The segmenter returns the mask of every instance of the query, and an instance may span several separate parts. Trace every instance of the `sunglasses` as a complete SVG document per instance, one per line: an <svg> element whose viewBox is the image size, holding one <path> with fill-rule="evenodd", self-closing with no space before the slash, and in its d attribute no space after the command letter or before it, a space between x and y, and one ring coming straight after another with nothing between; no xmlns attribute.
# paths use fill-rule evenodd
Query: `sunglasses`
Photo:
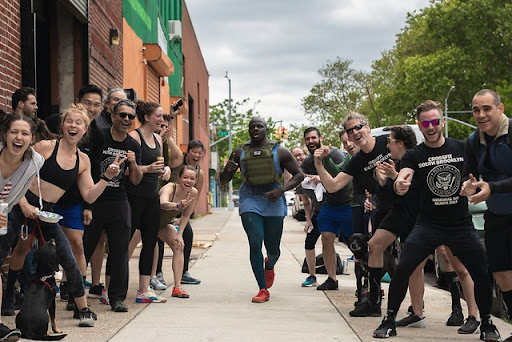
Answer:
<svg viewBox="0 0 512 342"><path fill-rule="evenodd" d="M419 122L423 128L428 128L431 123L434 127L439 125L442 119L443 118L435 118L437 119L429 120L423 120Z"/></svg>
<svg viewBox="0 0 512 342"><path fill-rule="evenodd" d="M129 120L134 120L136 116L133 114L125 112L121 112L117 114L119 115L119 116L124 119L124 118L128 117Z"/></svg>
<svg viewBox="0 0 512 342"><path fill-rule="evenodd" d="M392 142L399 142L402 140L392 139L388 136L387 139L387 144L390 144Z"/></svg>
<svg viewBox="0 0 512 342"><path fill-rule="evenodd" d="M364 126L367 126L364 124L359 124L355 126L346 130L346 132L348 135L352 134L354 130L360 131Z"/></svg>

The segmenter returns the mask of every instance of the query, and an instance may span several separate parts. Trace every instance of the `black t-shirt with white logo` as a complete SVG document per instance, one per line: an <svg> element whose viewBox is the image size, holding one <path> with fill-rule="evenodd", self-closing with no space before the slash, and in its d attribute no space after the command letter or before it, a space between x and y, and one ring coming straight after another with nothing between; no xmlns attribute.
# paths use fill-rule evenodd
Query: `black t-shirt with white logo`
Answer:
<svg viewBox="0 0 512 342"><path fill-rule="evenodd" d="M460 227L471 223L471 216L468 210L468 204L467 197L459 195L462 183L462 170L464 162L465 142L446 137L444 144L438 148L431 148L422 143L417 148L407 151L401 159L401 168L410 168L414 170L414 178L419 191L419 210L418 221L429 223L450 228Z"/></svg>
<svg viewBox="0 0 512 342"><path fill-rule="evenodd" d="M135 153L136 164L141 165L141 146L129 135L121 142L114 140L109 129L103 131L103 135L104 139L101 143L101 147L92 149L95 153L95 154L91 161L92 175L95 182L98 182L104 174L107 168L115 159L118 153L120 155L120 159L124 158L129 150ZM129 170L128 162L126 159L120 166L120 173L109 181L107 187L97 200L100 201L117 201L127 199L126 189L125 185L126 179L125 172L128 167Z"/></svg>
<svg viewBox="0 0 512 342"><path fill-rule="evenodd" d="M365 189L372 194L375 194L377 190L378 184L375 174L375 169L378 161L386 161L392 157L387 146L387 136L377 136L373 150L367 153L361 150L356 155L352 157L350 161L343 171L344 172L354 177L362 186ZM388 211L391 205L388 201L379 200L379 194L377 194L378 209L382 211Z"/></svg>

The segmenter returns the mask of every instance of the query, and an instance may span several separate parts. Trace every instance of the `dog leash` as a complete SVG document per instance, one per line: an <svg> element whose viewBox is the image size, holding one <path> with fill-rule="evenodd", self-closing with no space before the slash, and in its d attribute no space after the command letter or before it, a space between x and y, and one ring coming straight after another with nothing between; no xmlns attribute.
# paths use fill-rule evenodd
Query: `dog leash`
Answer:
<svg viewBox="0 0 512 342"><path fill-rule="evenodd" d="M36 227L39 235L38 240L38 248L42 246L46 242L42 233L38 218L34 220L30 220L34 222L33 225L32 233L30 235L30 245L32 245L35 237ZM22 226L21 227L21 233L20 237L25 241L28 237L28 219L24 217L24 221Z"/></svg>

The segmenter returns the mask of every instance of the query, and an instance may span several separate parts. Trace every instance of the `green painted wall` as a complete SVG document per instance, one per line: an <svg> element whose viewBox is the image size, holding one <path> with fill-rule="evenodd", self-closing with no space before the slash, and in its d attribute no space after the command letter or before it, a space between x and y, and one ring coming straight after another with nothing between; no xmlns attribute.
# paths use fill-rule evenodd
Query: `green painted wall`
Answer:
<svg viewBox="0 0 512 342"><path fill-rule="evenodd" d="M170 96L182 96L183 92L182 86L183 68L183 64L182 45L181 40L168 41L168 20L182 20L182 4L181 0L123 0L123 15L127 22L137 35L142 39L144 43L158 43L158 18L160 18L162 29L167 38L168 48L168 56L173 62L175 69L174 74L169 77L170 91Z"/></svg>

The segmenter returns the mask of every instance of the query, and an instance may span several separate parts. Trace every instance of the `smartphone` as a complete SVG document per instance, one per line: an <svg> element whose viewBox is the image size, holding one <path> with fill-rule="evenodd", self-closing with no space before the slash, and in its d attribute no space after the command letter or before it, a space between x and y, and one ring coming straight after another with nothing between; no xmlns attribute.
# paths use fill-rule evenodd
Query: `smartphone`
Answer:
<svg viewBox="0 0 512 342"><path fill-rule="evenodd" d="M307 232L308 234L312 232L313 228L314 228L313 225L310 225L307 230Z"/></svg>
<svg viewBox="0 0 512 342"><path fill-rule="evenodd" d="M176 103L176 104L172 106L172 111L174 112L178 111L181 106L183 106L183 100L180 98Z"/></svg>

